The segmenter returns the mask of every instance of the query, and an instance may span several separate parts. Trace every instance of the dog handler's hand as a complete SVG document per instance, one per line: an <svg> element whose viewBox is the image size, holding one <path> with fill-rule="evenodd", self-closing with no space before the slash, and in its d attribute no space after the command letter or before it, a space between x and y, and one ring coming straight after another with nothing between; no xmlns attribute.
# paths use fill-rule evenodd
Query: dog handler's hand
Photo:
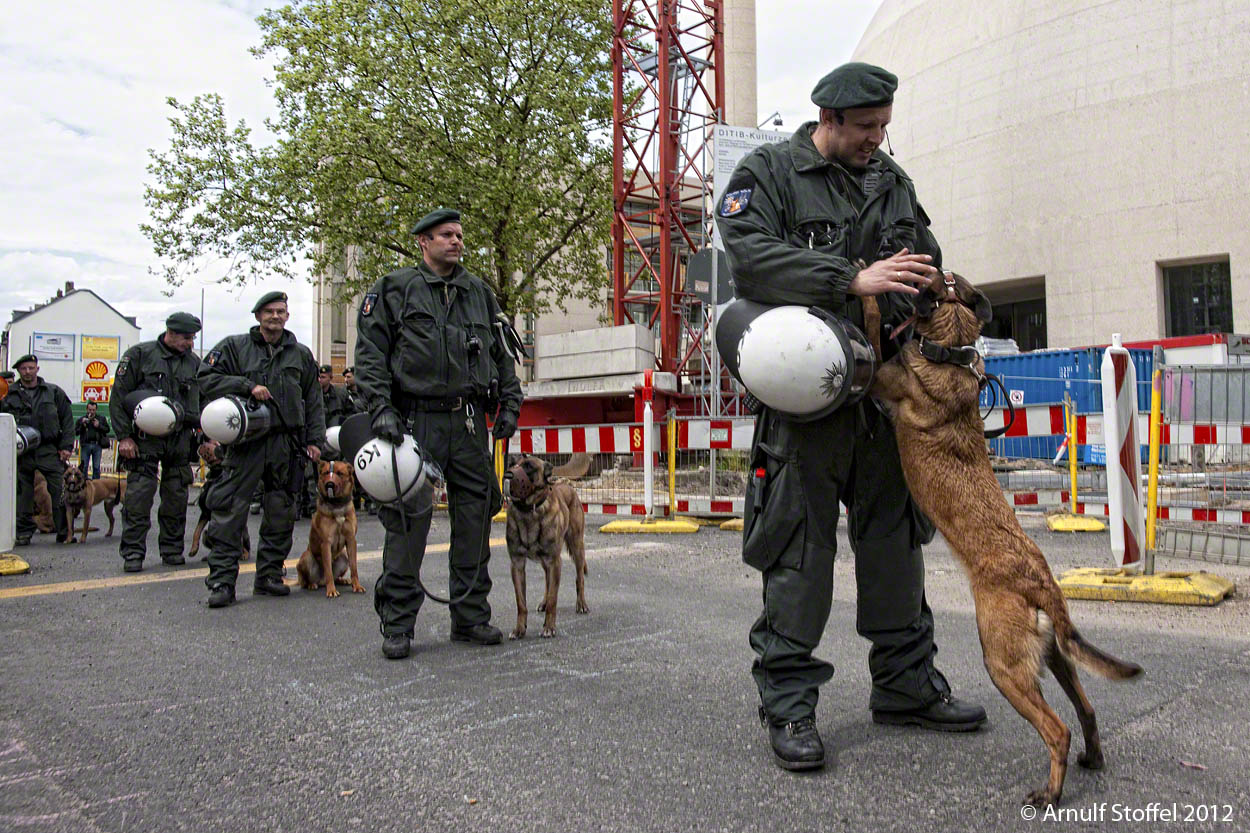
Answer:
<svg viewBox="0 0 1250 833"><path fill-rule="evenodd" d="M384 407L372 418L371 427L374 435L394 445L400 445L403 440L403 427L398 414L393 408Z"/></svg>
<svg viewBox="0 0 1250 833"><path fill-rule="evenodd" d="M257 385L252 388L250 393L253 398L259 401L265 401L271 399L272 396L268 388L262 385Z"/></svg>
<svg viewBox="0 0 1250 833"><path fill-rule="evenodd" d="M317 463L319 462L321 455L321 450L318 446L310 444L306 448L307 453L312 462Z"/></svg>
<svg viewBox="0 0 1250 833"><path fill-rule="evenodd" d="M938 271L931 263L932 257L928 255L912 254L905 248L890 257L873 263L859 272L849 285L848 292L860 296L873 296L891 292L915 295L920 291L917 286L926 286Z"/></svg>
<svg viewBox="0 0 1250 833"><path fill-rule="evenodd" d="M117 451L120 456L126 459L132 459L137 456L137 445L133 439L128 437L120 441L117 447Z"/></svg>
<svg viewBox="0 0 1250 833"><path fill-rule="evenodd" d="M517 416L510 411L501 411L496 419L492 428L492 435L494 439L500 440L504 440L508 439L514 435L518 426Z"/></svg>
<svg viewBox="0 0 1250 833"><path fill-rule="evenodd" d="M59 457L62 462L67 462L71 455L71 451L63 449L59 451Z"/></svg>

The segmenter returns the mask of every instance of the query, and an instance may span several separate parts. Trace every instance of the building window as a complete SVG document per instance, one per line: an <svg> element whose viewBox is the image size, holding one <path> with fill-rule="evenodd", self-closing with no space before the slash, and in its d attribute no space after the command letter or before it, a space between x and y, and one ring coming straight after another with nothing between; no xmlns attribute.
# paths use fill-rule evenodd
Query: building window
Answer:
<svg viewBox="0 0 1250 833"><path fill-rule="evenodd" d="M982 334L988 338L1007 339L1014 339L1020 352L1047 348L1047 324L1045 298L1009 302L994 302L993 307L993 319L983 327Z"/></svg>
<svg viewBox="0 0 1250 833"><path fill-rule="evenodd" d="M1218 262L1162 267L1166 303L1166 337L1216 333L1232 333L1233 328L1230 263Z"/></svg>
<svg viewBox="0 0 1250 833"><path fill-rule="evenodd" d="M345 344L347 340L347 305L335 303L331 308L331 342Z"/></svg>

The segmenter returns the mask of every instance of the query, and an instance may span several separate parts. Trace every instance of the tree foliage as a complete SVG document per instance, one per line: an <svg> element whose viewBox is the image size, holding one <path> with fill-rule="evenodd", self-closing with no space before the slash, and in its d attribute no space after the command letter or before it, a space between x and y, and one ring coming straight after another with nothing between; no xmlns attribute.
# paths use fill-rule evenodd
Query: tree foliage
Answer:
<svg viewBox="0 0 1250 833"><path fill-rule="evenodd" d="M420 259L419 249L409 232L415 220L434 207L456 207L464 216L467 267L491 283L508 313L540 312L571 297L597 298L608 282L605 251L610 227L611 11L607 0L303 0L259 17L264 41L252 52L274 62L277 115L266 122L274 143L258 147L244 122L230 126L222 97L209 93L184 104L171 98L173 138L164 152L152 151L145 197L152 220L142 226L162 261L162 274L175 285L213 256L230 264L222 280L241 283L274 274L296 278L302 256L312 261L316 272L342 271L349 256L359 277L341 290L352 296L387 271Z"/></svg>

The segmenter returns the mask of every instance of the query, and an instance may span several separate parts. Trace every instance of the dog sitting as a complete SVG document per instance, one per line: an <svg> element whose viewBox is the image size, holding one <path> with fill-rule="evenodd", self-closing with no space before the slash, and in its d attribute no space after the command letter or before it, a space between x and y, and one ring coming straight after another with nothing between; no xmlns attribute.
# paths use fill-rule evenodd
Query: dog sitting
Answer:
<svg viewBox="0 0 1250 833"><path fill-rule="evenodd" d="M517 624L510 634L510 639L524 638L527 629L526 580L525 574L527 559L539 560L545 572L545 597L538 610L545 613L541 638L556 637L556 610L561 568L561 548L566 545L576 570L577 614L589 613L585 597L585 576L587 572L584 538L585 517L582 505L571 484L565 481L551 482L552 465L538 458L525 455L506 472L510 484L506 528L506 538L517 605Z"/></svg>
<svg viewBox="0 0 1250 833"><path fill-rule="evenodd" d="M914 499L937 526L966 569L970 582L985 665L993 682L1014 708L1035 727L1049 749L1050 765L1047 785L1028 794L1026 804L1042 807L1059 801L1066 773L1071 733L1043 698L1038 678L1043 661L1075 707L1084 735L1085 751L1077 759L1082 766L1098 770L1104 763L1094 711L1078 680L1076 664L1114 681L1139 676L1141 667L1112 657L1085 641L1074 627L1063 596L1039 547L1022 531L1012 507L1006 504L986 451L978 398L985 367L972 344L991 315L989 300L958 274L939 273L916 299L915 329L919 338L905 344L898 355L879 368L870 395L886 403L894 422L905 479Z"/></svg>
<svg viewBox="0 0 1250 833"><path fill-rule="evenodd" d="M200 490L196 503L201 513L193 533L192 544L186 558L193 558L198 554L202 534L207 524L211 519L211 511L207 505L207 496L210 486L221 477L224 471L222 464L223 460L220 454L220 443L206 438L198 447L198 454L208 467L204 483ZM241 553L240 560L248 560L250 553L250 535L246 523L241 528Z"/></svg>
<svg viewBox="0 0 1250 833"><path fill-rule="evenodd" d="M89 480L78 466L70 464L66 467L63 477L63 488L62 497L67 515L68 543L75 543L75 522L79 511L83 516L82 530L79 542L86 544L92 507L98 503L102 504L109 522L106 538L112 536L115 524L114 509L124 498L125 488L124 481L110 477Z"/></svg>
<svg viewBox="0 0 1250 833"><path fill-rule="evenodd" d="M302 554L297 564L298 584L309 591L324 585L327 597L332 598L340 595L335 584L349 584L341 579L350 567L350 582L353 592L364 593L365 589L359 582L357 562L357 519L353 503L353 472L348 463L321 461L318 468L316 509L312 517L308 547Z"/></svg>
<svg viewBox="0 0 1250 833"><path fill-rule="evenodd" d="M33 518L40 533L47 534L55 532L55 527L52 510L52 503L45 478L42 472L36 471L34 475L34 507Z"/></svg>

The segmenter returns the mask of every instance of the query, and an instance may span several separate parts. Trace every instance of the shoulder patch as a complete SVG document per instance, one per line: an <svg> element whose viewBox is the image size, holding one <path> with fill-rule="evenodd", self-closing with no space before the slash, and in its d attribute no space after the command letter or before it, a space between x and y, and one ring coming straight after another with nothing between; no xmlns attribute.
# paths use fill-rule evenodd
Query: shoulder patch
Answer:
<svg viewBox="0 0 1250 833"><path fill-rule="evenodd" d="M378 297L378 293L369 293L365 295L361 305L360 312L361 316L370 316L376 304Z"/></svg>
<svg viewBox="0 0 1250 833"><path fill-rule="evenodd" d="M220 359L222 354L222 350L211 350L207 355L204 362L210 366L214 366Z"/></svg>
<svg viewBox="0 0 1250 833"><path fill-rule="evenodd" d="M124 357L120 362L115 373L116 378L122 378L128 373L130 361L129 357Z"/></svg>
<svg viewBox="0 0 1250 833"><path fill-rule="evenodd" d="M750 200L753 188L749 187L727 192L723 195L719 211L720 217L730 217L741 213L746 210Z"/></svg>

